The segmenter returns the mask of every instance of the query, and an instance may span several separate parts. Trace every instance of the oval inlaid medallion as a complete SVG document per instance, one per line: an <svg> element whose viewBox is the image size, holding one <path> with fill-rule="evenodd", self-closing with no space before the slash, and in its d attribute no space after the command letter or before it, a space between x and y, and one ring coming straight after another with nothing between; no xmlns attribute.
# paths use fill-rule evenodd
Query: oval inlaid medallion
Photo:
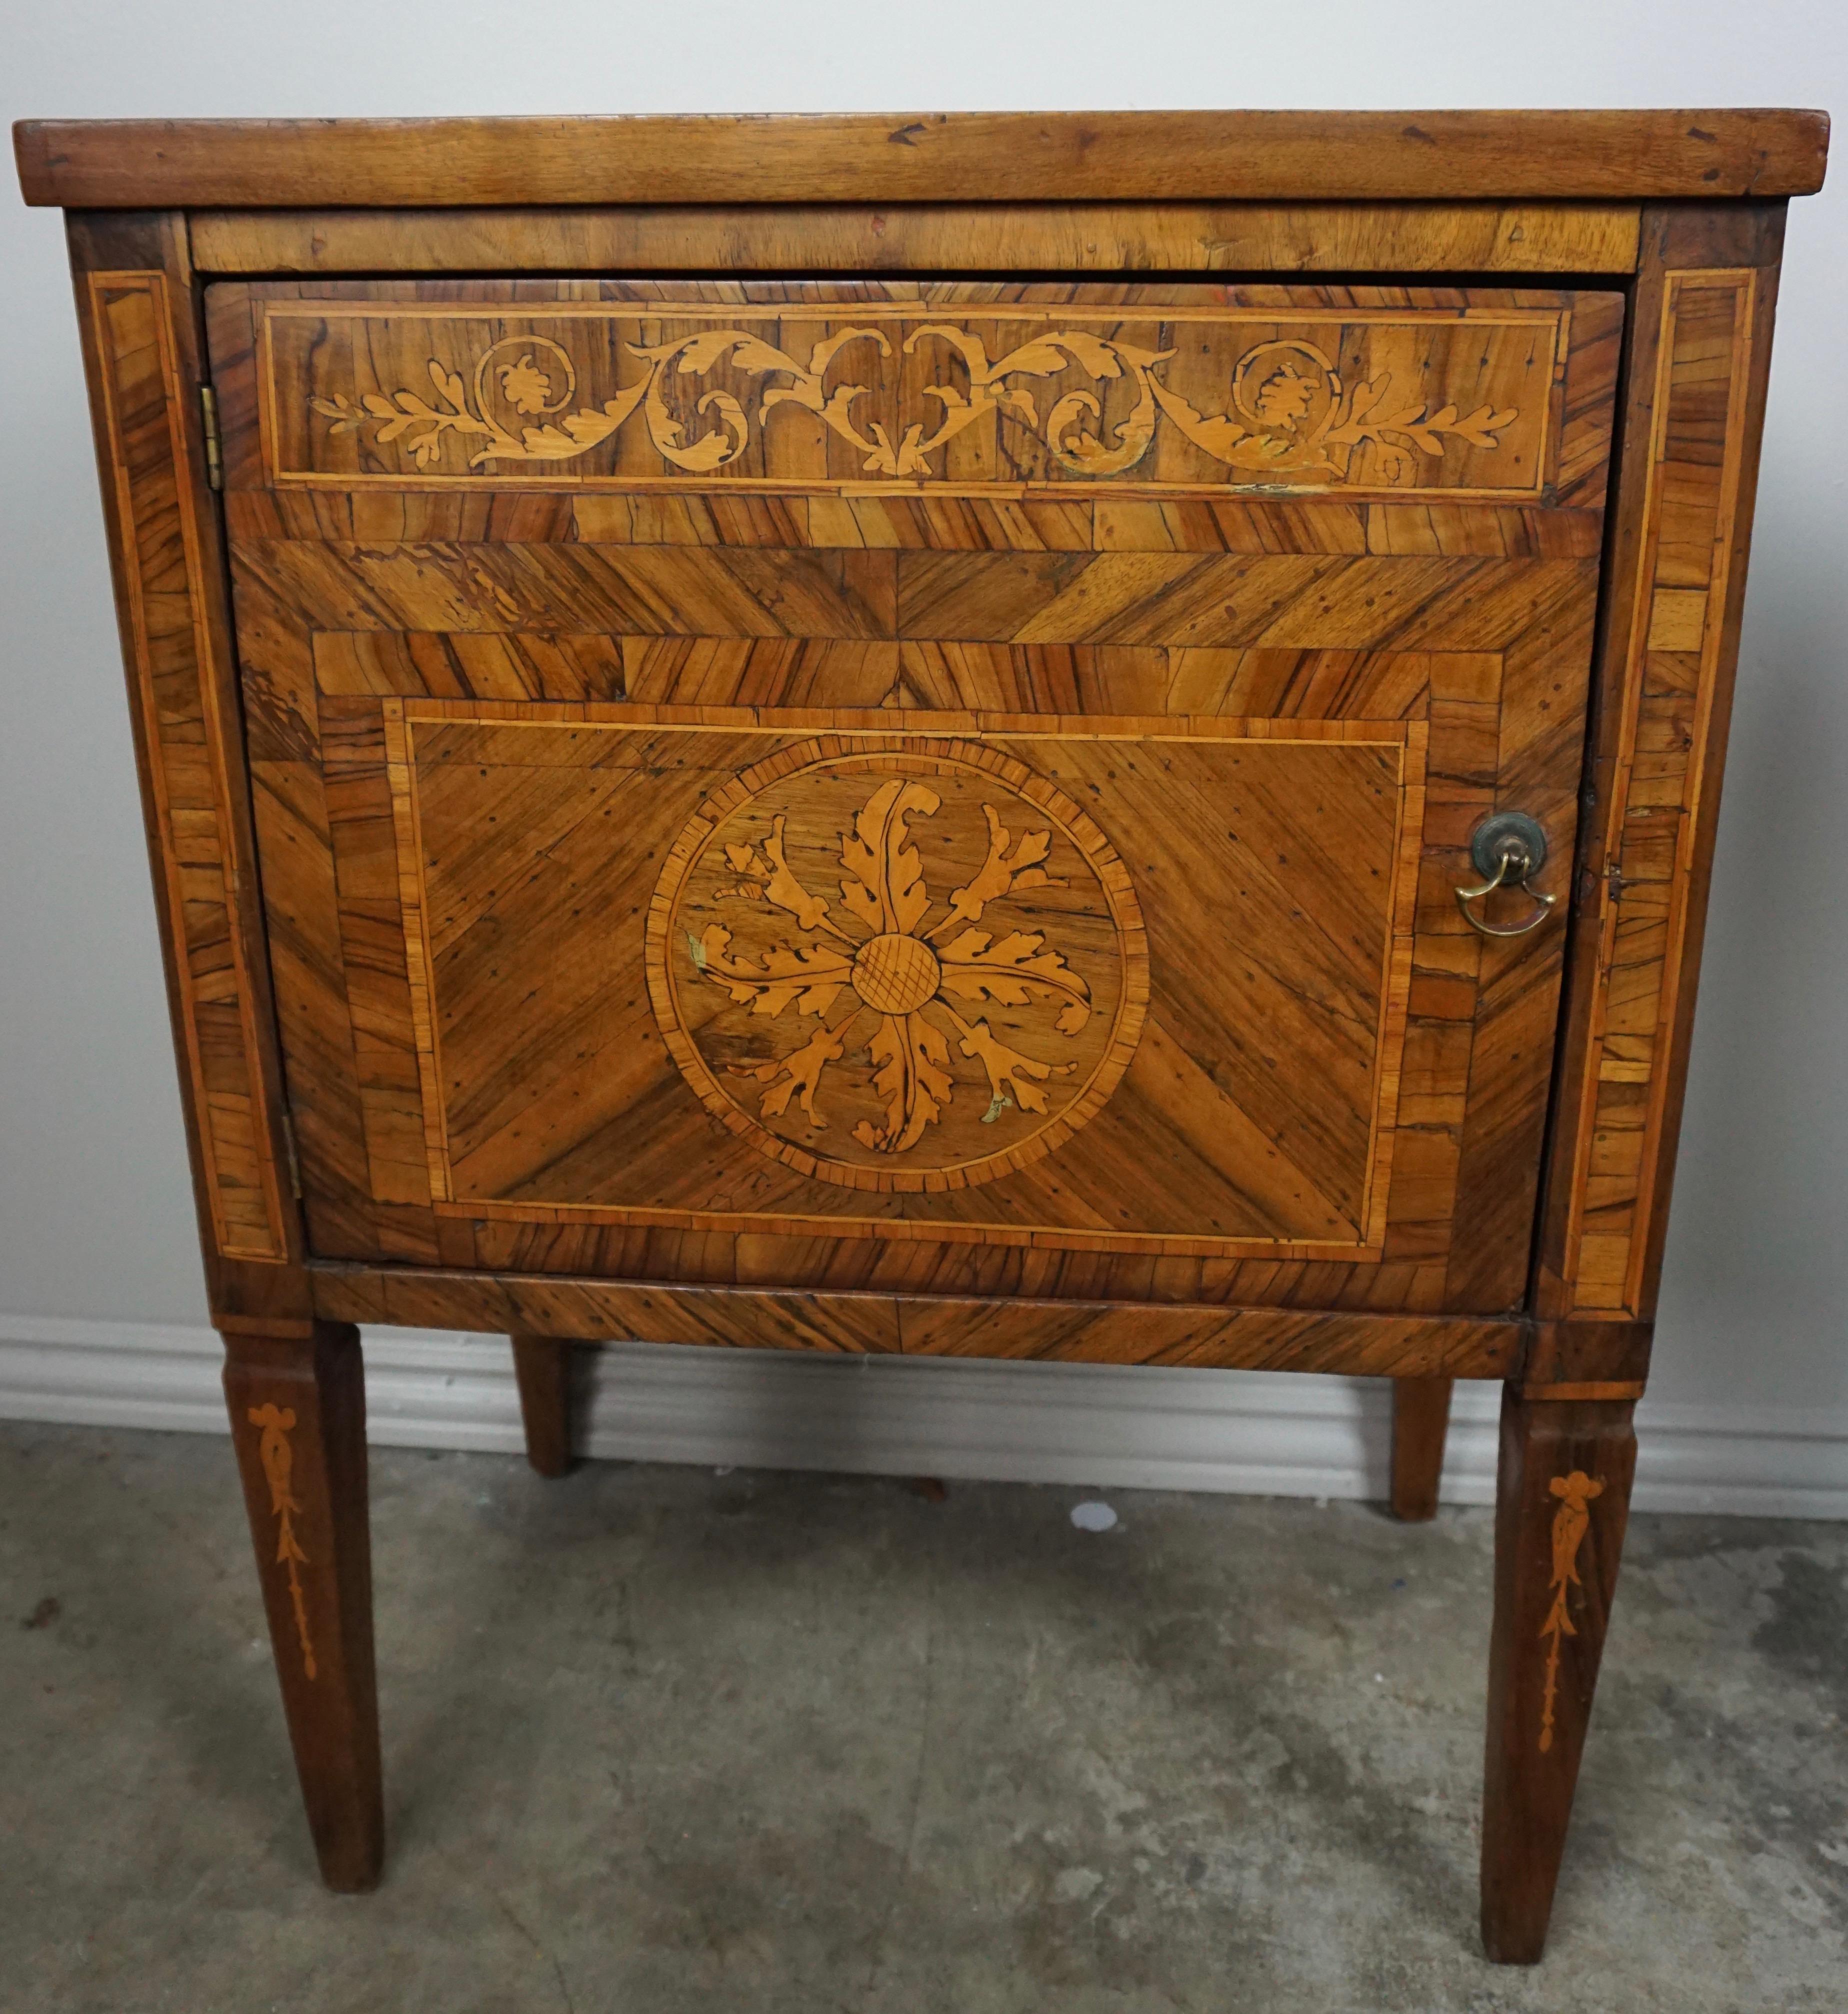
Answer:
<svg viewBox="0 0 1848 2014"><path fill-rule="evenodd" d="M802 1174L868 1192L939 1191L980 1184L1030 1164L1057 1148L1100 1109L1123 1075L1141 1035L1149 991L1145 935L1128 871L1095 822L1045 777L992 747L957 740L865 744L832 736L786 747L741 773L708 797L672 848L650 909L646 966L651 1001L668 1048L701 1102L732 1132Z"/></svg>

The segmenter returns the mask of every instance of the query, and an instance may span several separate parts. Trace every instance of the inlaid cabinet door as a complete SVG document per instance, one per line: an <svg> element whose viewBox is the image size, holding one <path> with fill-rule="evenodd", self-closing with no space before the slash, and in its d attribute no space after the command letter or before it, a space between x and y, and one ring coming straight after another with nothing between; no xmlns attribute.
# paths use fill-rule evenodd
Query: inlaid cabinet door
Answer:
<svg viewBox="0 0 1848 2014"><path fill-rule="evenodd" d="M207 294L263 889L310 1238L322 1256L640 1278L1492 1313L1524 1290L1557 1014L1623 302L1605 292L1286 285L495 280L214 285ZM1538 822L1549 851L1533 883L1557 906L1521 935L1482 935L1458 903L1477 827L1509 810ZM1510 930L1539 912L1529 895L1497 891L1477 913Z"/></svg>

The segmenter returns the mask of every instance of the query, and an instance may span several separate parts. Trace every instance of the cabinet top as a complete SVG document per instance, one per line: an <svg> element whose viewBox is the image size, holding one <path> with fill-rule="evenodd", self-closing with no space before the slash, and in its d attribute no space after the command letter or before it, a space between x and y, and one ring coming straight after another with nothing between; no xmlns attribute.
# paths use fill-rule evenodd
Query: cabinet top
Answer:
<svg viewBox="0 0 1848 2014"><path fill-rule="evenodd" d="M1533 200L1778 198L1814 192L1824 178L1829 119L1818 110L1737 109L1386 112L1220 111L321 120L20 121L13 130L20 182L27 203L81 209L397 207L850 202Z"/></svg>

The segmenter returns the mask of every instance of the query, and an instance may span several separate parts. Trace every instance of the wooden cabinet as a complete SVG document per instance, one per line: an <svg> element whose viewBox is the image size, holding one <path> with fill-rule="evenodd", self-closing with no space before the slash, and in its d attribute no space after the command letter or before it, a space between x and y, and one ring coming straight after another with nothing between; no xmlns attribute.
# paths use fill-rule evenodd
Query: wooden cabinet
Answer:
<svg viewBox="0 0 1848 2014"><path fill-rule="evenodd" d="M1785 196L1818 185L1824 127L1814 114L1474 116L1127 115L919 122L693 120L20 128L27 193L68 208L213 1304L297 1758L328 1879L365 1886L380 1865L357 1322L438 1323L514 1334L535 1466L569 1461L566 1349L604 1338L1324 1370L1404 1379L1396 1504L1429 1514L1452 1377L1507 1381L1484 1887L1491 1953L1538 1955L1614 1579L1649 1336L1724 739Z"/></svg>

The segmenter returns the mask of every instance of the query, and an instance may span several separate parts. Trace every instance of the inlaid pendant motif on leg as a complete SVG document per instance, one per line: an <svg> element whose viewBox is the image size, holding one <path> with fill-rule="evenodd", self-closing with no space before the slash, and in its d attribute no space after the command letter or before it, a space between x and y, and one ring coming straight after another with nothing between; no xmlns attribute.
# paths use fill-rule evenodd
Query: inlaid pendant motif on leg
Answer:
<svg viewBox="0 0 1848 2014"><path fill-rule="evenodd" d="M1589 1503L1603 1493L1604 1482L1575 1469L1568 1475L1553 1478L1549 1485L1550 1493L1560 1500L1552 1528L1551 1604L1540 1635L1548 1644L1539 1749L1545 1753L1553 1747L1562 1636L1578 1634L1570 1615L1569 1591L1582 1585L1578 1569L1578 1557L1590 1523Z"/></svg>
<svg viewBox="0 0 1848 2014"><path fill-rule="evenodd" d="M292 1492L293 1450L290 1437L297 1423L294 1410L268 1403L248 1410L249 1423L260 1429L260 1457L270 1493L272 1512L278 1523L277 1564L285 1568L305 1674L311 1680L317 1675L317 1668L309 1627L305 1593L297 1568L310 1564L295 1534L294 1519L303 1509Z"/></svg>

